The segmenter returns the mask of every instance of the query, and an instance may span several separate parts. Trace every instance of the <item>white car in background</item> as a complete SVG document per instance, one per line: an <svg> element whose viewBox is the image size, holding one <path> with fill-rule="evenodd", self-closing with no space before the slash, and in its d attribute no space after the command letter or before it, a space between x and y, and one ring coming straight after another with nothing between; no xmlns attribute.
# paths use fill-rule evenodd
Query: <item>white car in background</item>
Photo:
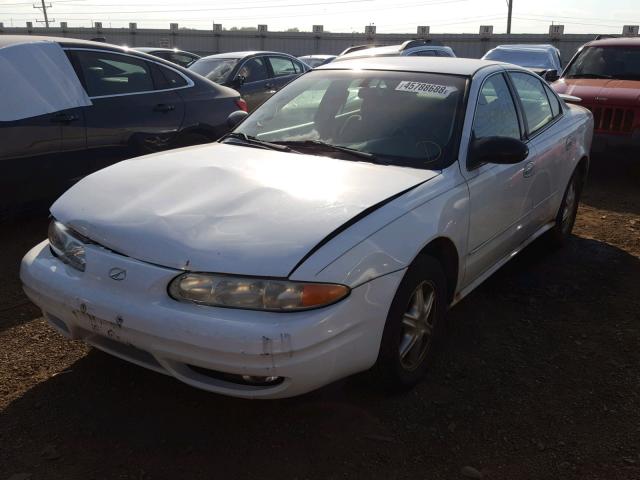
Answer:
<svg viewBox="0 0 640 480"><path fill-rule="evenodd" d="M57 331L134 363L175 377L198 388L238 397L275 398L301 394L357 372L373 368L381 385L404 388L414 385L425 372L448 310L534 239L545 233L558 244L570 234L587 168L593 124L590 112L565 103L537 76L519 67L480 60L394 57L335 62L309 72L282 89L218 143L182 149L121 162L81 180L53 205L49 238L25 254L20 271L25 290Z"/></svg>

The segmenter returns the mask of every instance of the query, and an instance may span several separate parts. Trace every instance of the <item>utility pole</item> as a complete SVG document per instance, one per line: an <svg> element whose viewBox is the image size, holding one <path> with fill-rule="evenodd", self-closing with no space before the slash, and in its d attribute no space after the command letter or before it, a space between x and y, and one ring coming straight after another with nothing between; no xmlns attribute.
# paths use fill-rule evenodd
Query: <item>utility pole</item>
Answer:
<svg viewBox="0 0 640 480"><path fill-rule="evenodd" d="M44 21L46 28L49 28L49 20L47 12L47 8L52 8L52 4L47 4L46 5L45 0L41 0L41 6L33 5L33 8L42 10L44 15ZM37 20L37 22L41 22L43 21ZM51 20L54 21L56 20Z"/></svg>
<svg viewBox="0 0 640 480"><path fill-rule="evenodd" d="M508 8L507 30L507 34L511 34L512 11L513 4L513 0L507 0Z"/></svg>

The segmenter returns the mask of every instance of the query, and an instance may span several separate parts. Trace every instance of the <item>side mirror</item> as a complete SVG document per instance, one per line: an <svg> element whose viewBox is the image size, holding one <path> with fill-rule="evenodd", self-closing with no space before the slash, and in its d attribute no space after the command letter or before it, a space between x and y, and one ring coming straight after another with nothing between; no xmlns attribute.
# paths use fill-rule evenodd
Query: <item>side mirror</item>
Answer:
<svg viewBox="0 0 640 480"><path fill-rule="evenodd" d="M235 128L235 127L243 121L248 115L248 113L242 110L238 110L233 112L228 116L227 121L227 126L231 129Z"/></svg>
<svg viewBox="0 0 640 480"><path fill-rule="evenodd" d="M545 71L544 78L547 82L552 82L556 81L559 77L558 73L556 69Z"/></svg>
<svg viewBox="0 0 640 480"><path fill-rule="evenodd" d="M474 168L484 163L503 164L516 164L527 158L529 151L527 145L520 140L509 137L493 136L472 140L468 154L468 168Z"/></svg>
<svg viewBox="0 0 640 480"><path fill-rule="evenodd" d="M237 88L241 88L244 84L246 81L246 77L242 75L237 75L232 82L233 87Z"/></svg>

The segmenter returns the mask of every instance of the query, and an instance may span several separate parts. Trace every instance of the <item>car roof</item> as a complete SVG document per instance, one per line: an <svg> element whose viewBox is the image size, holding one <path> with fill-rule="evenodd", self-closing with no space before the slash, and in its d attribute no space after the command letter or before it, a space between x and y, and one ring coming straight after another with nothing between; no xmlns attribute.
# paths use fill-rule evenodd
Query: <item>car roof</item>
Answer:
<svg viewBox="0 0 640 480"><path fill-rule="evenodd" d="M151 52L155 52L162 51L171 52L192 53L187 51L178 49L177 48L147 47L128 47L131 49L142 52L146 53Z"/></svg>
<svg viewBox="0 0 640 480"><path fill-rule="evenodd" d="M424 57L404 56L374 57L346 59L337 62L333 62L316 68L315 70L352 69L375 70L401 71L424 72L466 76L472 76L480 69L492 66L504 66L504 63L495 61L450 57Z"/></svg>
<svg viewBox="0 0 640 480"><path fill-rule="evenodd" d="M493 49L517 50L535 50L542 51L542 50L546 51L551 50L556 51L557 49L555 46L547 44L506 44L504 45L498 45Z"/></svg>
<svg viewBox="0 0 640 480"><path fill-rule="evenodd" d="M123 49L125 47L122 47L103 42L98 42L73 38L56 37L52 36L30 35L0 35L0 48L14 45L46 41L51 42L68 45L72 44L75 45L82 45L95 47Z"/></svg>
<svg viewBox="0 0 640 480"><path fill-rule="evenodd" d="M640 47L640 37L619 37L615 38L610 38L592 41L584 45L586 46L631 46Z"/></svg>
<svg viewBox="0 0 640 480"><path fill-rule="evenodd" d="M366 48L359 49L339 56L340 59L360 58L367 56L377 56L402 55L403 52L411 52L425 50L434 50L451 52L452 50L449 46L437 45L429 43L425 43L423 44L409 45L405 46L405 44L389 45Z"/></svg>
<svg viewBox="0 0 640 480"><path fill-rule="evenodd" d="M335 58L336 56L337 55L319 54L311 54L309 55L305 55L298 57L299 59L306 58L315 58L320 59Z"/></svg>
<svg viewBox="0 0 640 480"><path fill-rule="evenodd" d="M229 52L221 53L210 55L203 57L200 59L219 58L243 58L248 56L269 54L270 55L279 55L292 56L289 54L281 52L267 51L238 51L236 52Z"/></svg>

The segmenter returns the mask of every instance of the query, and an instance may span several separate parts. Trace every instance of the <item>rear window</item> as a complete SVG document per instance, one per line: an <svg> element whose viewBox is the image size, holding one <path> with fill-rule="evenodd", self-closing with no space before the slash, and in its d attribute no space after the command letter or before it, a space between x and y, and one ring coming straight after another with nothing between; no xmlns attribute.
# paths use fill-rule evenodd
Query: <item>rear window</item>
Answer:
<svg viewBox="0 0 640 480"><path fill-rule="evenodd" d="M534 68L549 69L554 67L549 55L545 52L526 50L507 50L495 49L485 54L484 59L509 63L525 67Z"/></svg>

